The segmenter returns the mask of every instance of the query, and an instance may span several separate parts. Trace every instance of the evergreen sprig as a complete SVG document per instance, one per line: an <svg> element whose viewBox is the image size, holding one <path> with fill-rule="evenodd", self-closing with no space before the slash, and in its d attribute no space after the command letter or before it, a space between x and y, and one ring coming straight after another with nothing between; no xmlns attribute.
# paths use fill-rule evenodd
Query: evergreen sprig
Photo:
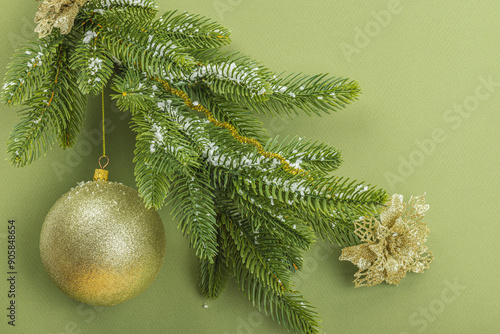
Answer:
<svg viewBox="0 0 500 334"><path fill-rule="evenodd" d="M73 146L82 125L87 95L99 93L107 85L111 85L118 108L131 112L131 127L136 134L135 173L138 190L147 207L159 209L167 202L173 206L173 213L200 261L201 292L210 299L220 297L231 275L252 303L287 328L298 333L318 333L318 317L311 305L294 289L293 274L302 268L302 253L311 248L317 237L345 246L359 243L353 232L353 221L362 216L375 214L387 199L386 191L357 181L331 176L342 163L340 151L325 144L298 138L285 139L269 138L257 114L292 115L302 111L310 115L319 115L342 109L358 97L360 89L356 81L324 75L278 74L247 56L219 49L230 43L230 31L203 16L169 11L155 21L157 6L153 0L89 0L79 13L72 32L63 36L56 30L46 38L30 43L13 57L3 85L2 100L7 105L22 105L20 122L12 131L6 147L14 166L25 166L44 154L57 140L62 147Z"/></svg>
<svg viewBox="0 0 500 334"><path fill-rule="evenodd" d="M103 44L101 38L96 38L100 31L88 30L83 38L79 43L71 59L71 69L78 72L77 82L80 91L86 95L91 94L95 95L101 92L102 90L107 84L113 73L114 67L113 61L109 57Z"/></svg>
<svg viewBox="0 0 500 334"><path fill-rule="evenodd" d="M217 234L215 214L216 210L214 202L213 193L209 178L206 171L202 170L197 173L192 175L184 175L177 177L172 187L173 189L170 194L171 200L174 207L173 212L180 222L179 226L183 233L190 236L191 245L195 250L198 257L202 260L206 259L211 262L217 253Z"/></svg>
<svg viewBox="0 0 500 334"><path fill-rule="evenodd" d="M20 104L33 96L34 92L43 84L48 73L54 62L54 57L57 53L58 48L64 39L60 34L55 33L43 39L28 43L27 46L17 51L8 67L8 71L5 76L5 82L2 92L2 100L4 104L13 105Z"/></svg>
<svg viewBox="0 0 500 334"><path fill-rule="evenodd" d="M32 162L47 152L57 140L62 148L71 147L75 142L83 121L86 101L85 97L79 90L76 83L76 76L69 66L70 55L74 49L74 35L69 35L59 42L50 42L39 45L39 49L54 50L53 61L44 65L42 62L47 61L49 57L39 57L40 66L41 70L32 72L31 79L27 80L22 79L26 72L26 65L16 60L11 65L11 70L7 77L12 77L16 68L21 68L21 78L16 81L21 83L12 91L13 85L6 84L3 94L22 100L23 109L19 112L21 116L21 121L11 132L7 145L7 151L10 155L12 164L21 167ZM56 50L51 48L58 44ZM25 49L25 54L30 51Z"/></svg>
<svg viewBox="0 0 500 334"><path fill-rule="evenodd" d="M231 235L231 227L237 225L225 216L221 216L222 224L221 234L224 241L226 256L230 256L233 260L229 265L236 280L240 288L254 305L267 314L269 313L274 320L282 324L289 329L301 333L318 333L318 326L317 315L312 306L296 291L289 291L280 288L274 289L270 287L261 279L252 272L252 263L249 265L245 258L232 256L232 254L237 253L239 248L233 232ZM280 278L272 276L278 283Z"/></svg>
<svg viewBox="0 0 500 334"><path fill-rule="evenodd" d="M226 45L230 43L230 32L229 30L208 18L202 16L185 13L176 15L176 11L168 11L157 20L149 24L148 30L157 32L158 38L165 41L172 41L175 43L194 50L217 48Z"/></svg>

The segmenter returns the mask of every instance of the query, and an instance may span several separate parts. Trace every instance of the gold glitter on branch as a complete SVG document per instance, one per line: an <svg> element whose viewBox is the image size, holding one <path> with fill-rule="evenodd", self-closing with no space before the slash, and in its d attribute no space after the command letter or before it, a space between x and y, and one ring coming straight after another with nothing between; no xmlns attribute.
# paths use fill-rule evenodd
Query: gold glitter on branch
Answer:
<svg viewBox="0 0 500 334"><path fill-rule="evenodd" d="M285 170L293 175L301 174L305 175L309 174L305 170L292 167L288 161L280 154L266 151L261 143L257 139L240 135L234 126L226 122L221 122L217 120L209 110L200 104L194 105L186 92L171 87L169 83L157 77L147 76L151 79L160 83L167 92L180 98L183 100L186 106L193 110L203 112L211 123L218 127L224 128L230 131L231 135L242 144L249 144L255 147L260 155L266 158L273 159L277 159L281 164ZM133 62L138 65L138 67L142 69L142 64ZM127 92L123 92L123 96L127 96ZM314 179L309 176L310 181Z"/></svg>
<svg viewBox="0 0 500 334"><path fill-rule="evenodd" d="M217 120L209 110L200 104L194 105L186 92L172 87L166 82L159 79L154 79L161 83L166 91L181 98L188 107L197 111L204 112L210 122L216 126L229 130L232 136L241 143L245 144L249 144L255 147L260 155L266 158L278 160L286 171L294 175L306 172L303 169L293 168L287 160L281 154L266 151L262 145L257 139L243 136L239 134L236 128L232 125L226 122L221 122Z"/></svg>
<svg viewBox="0 0 500 334"><path fill-rule="evenodd" d="M38 24L34 31L39 34L39 38L42 38L50 34L54 28L60 28L61 34L68 34L72 28L76 17L81 7L83 7L88 0L45 0L39 5L38 12L36 13L35 22Z"/></svg>
<svg viewBox="0 0 500 334"><path fill-rule="evenodd" d="M425 223L421 221L429 207L425 202L425 195L411 198L408 203L404 203L402 195L394 194L380 214L380 221L372 217L364 217L354 223L355 227L354 233L365 243L355 246L344 248L339 260L350 261L360 269L355 275L355 287L376 285L385 281L390 284L399 284L400 280L405 277L407 272L411 271L421 273L428 268L433 259L433 255L424 244L429 234L429 229Z"/></svg>

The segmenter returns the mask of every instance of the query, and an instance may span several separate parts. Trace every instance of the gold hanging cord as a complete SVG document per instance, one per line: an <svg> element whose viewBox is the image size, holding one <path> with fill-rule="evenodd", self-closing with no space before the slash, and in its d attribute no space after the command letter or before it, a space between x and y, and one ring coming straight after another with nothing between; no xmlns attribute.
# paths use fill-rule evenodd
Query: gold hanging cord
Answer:
<svg viewBox="0 0 500 334"><path fill-rule="evenodd" d="M103 149L103 153L101 157L100 157L98 161L100 168L95 170L93 181L101 180L106 181L108 180L108 175L109 171L105 170L106 167L109 163L109 159L106 155L105 140L105 105L104 101L105 97L104 90L104 85L103 83L102 92L102 131ZM101 160L105 158L105 163L103 167Z"/></svg>

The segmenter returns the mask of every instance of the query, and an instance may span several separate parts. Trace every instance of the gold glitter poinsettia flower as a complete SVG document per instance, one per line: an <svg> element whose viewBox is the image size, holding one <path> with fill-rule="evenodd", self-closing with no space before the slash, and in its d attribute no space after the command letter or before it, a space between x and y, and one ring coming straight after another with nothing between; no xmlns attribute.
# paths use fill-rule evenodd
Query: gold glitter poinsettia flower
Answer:
<svg viewBox="0 0 500 334"><path fill-rule="evenodd" d="M44 0L39 6L35 19L35 23L39 23L34 31L39 33L39 38L43 38L51 33L53 28L60 28L61 34L68 34L72 29L76 16L81 8L89 0Z"/></svg>
<svg viewBox="0 0 500 334"><path fill-rule="evenodd" d="M354 281L355 287L376 285L385 281L390 284L399 284L400 280L405 277L407 272L411 271L421 273L428 268L433 259L433 255L424 244L429 234L429 229L425 223L421 221L429 207L425 202L425 195L411 198L408 203L403 203L403 195L395 194L389 199L386 207L380 212L379 220L373 217L364 217L355 222L355 234L365 243L355 246L344 248L339 260L350 261L359 268Z"/></svg>

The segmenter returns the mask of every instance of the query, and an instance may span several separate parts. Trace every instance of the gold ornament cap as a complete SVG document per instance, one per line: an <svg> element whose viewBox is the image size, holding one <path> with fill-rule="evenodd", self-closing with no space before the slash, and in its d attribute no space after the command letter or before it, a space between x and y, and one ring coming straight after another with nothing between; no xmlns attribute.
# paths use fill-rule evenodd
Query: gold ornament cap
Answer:
<svg viewBox="0 0 500 334"><path fill-rule="evenodd" d="M98 162L99 162L100 169L95 169L93 181L101 180L104 181L108 181L108 177L109 171L105 170L105 168L109 163L109 158L105 155L104 155L100 157ZM107 160L103 167L103 165L101 161L104 157Z"/></svg>
<svg viewBox="0 0 500 334"><path fill-rule="evenodd" d="M104 169L95 169L94 178L93 176L93 181L101 180L106 181L108 180L108 177L109 171L108 171Z"/></svg>

